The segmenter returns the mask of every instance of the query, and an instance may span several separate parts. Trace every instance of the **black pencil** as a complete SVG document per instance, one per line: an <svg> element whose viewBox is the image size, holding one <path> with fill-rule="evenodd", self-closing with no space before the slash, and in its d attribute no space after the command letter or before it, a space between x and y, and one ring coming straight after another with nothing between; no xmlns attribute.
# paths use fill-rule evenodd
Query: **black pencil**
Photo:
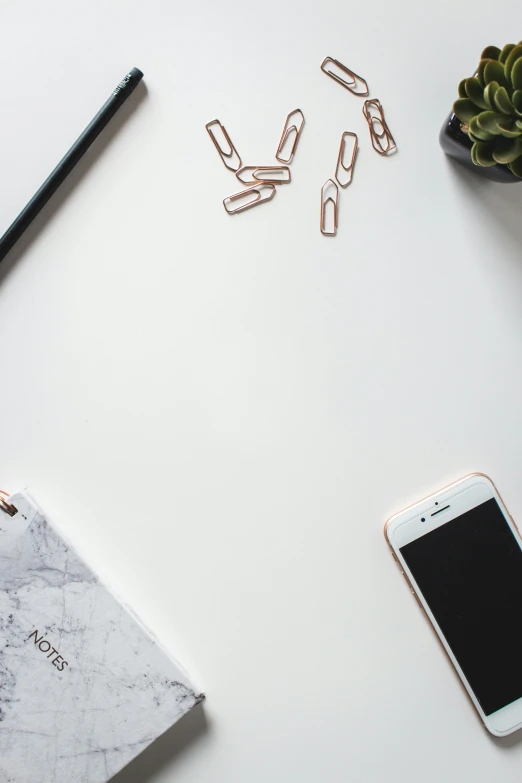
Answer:
<svg viewBox="0 0 522 783"><path fill-rule="evenodd" d="M79 161L103 129L133 91L143 77L143 73L137 68L132 68L130 72L123 78L101 109L33 197L1 238L0 243L0 262L2 261L36 216Z"/></svg>

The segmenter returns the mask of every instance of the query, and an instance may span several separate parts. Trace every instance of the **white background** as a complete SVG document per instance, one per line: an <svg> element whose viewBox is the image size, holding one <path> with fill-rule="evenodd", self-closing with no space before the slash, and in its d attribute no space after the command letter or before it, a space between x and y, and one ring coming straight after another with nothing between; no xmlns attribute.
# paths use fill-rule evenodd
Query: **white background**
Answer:
<svg viewBox="0 0 522 783"><path fill-rule="evenodd" d="M483 46L522 38L522 13L517 0L478 5L470 0L419 3L275 2L135 2L8 1L1 7L0 226L6 228L131 66L141 67L146 81L0 268L1 411L0 484L11 491L24 485L203 685L208 702L117 778L119 783L257 783L318 780L367 782L520 781L521 740L496 741L487 736L384 544L381 528L390 514L474 469L491 474L515 519L522 518L521 446L522 418L522 185L494 185L448 162L436 140L461 78L472 74ZM241 188L221 162L204 128L216 116L225 124L246 164L271 164L287 112L298 106L307 122L292 169L293 180L271 203L231 218L220 201ZM400 151L388 160L372 151L359 100L320 72L324 56L335 56L368 80L372 96L380 98ZM360 150L353 185L342 195L338 238L325 240L319 233L319 187L333 174L340 134L349 129L360 134Z"/></svg>

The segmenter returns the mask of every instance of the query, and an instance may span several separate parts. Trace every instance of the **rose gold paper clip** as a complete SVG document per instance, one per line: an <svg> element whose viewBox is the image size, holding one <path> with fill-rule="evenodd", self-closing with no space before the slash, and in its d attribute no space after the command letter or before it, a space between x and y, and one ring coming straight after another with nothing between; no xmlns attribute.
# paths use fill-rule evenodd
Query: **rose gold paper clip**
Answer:
<svg viewBox="0 0 522 783"><path fill-rule="evenodd" d="M9 495L6 491L0 490L0 509L9 515L9 516L14 517L18 512L17 508L8 502Z"/></svg>
<svg viewBox="0 0 522 783"><path fill-rule="evenodd" d="M373 148L381 155L387 155L393 153L397 149L396 144L386 122L382 106L379 100L373 99L364 101L363 112L369 127Z"/></svg>
<svg viewBox="0 0 522 783"><path fill-rule="evenodd" d="M338 222L338 214L339 192L337 185L332 179L328 179L324 184L321 190L321 210L320 225L321 233L326 236L335 236L337 232ZM332 205L333 211L333 223L332 230L328 230L326 225L327 217L327 206L331 204ZM328 193L333 188L332 195L328 195Z"/></svg>
<svg viewBox="0 0 522 783"><path fill-rule="evenodd" d="M291 180L291 174L288 166L244 166L236 172L237 178L244 184L251 185L260 184L260 183L277 185L282 184L288 184Z"/></svg>
<svg viewBox="0 0 522 783"><path fill-rule="evenodd" d="M225 198L223 204L227 213L231 215L236 214L271 200L275 196L276 189L274 185L270 183L257 185ZM238 201L242 201L251 194L254 196L244 203L240 203L237 207L230 209L228 208Z"/></svg>
<svg viewBox="0 0 522 783"><path fill-rule="evenodd" d="M218 119L216 119L206 124L206 128L225 166L231 171L236 172L242 165L241 157L235 148L225 128ZM213 126L217 126L223 137L224 143L219 141L215 133L216 128Z"/></svg>
<svg viewBox="0 0 522 783"><path fill-rule="evenodd" d="M338 157L335 175L337 182L342 188L346 188L351 183L358 149L358 139L357 134L350 132L344 132L341 137ZM347 150L349 155L351 149L351 155L350 162L347 166L344 161L347 157Z"/></svg>
<svg viewBox="0 0 522 783"><path fill-rule="evenodd" d="M289 113L287 117L276 153L276 159L281 162L287 164L291 163L296 151L297 147L305 122L304 114L299 108ZM287 154L287 158L283 157L283 151L288 141L293 135L294 137L291 147ZM295 114L296 120L292 120Z"/></svg>
<svg viewBox="0 0 522 783"><path fill-rule="evenodd" d="M367 82L361 77L349 69L337 60L331 57L326 57L320 66L322 71L336 81L355 95L364 97L369 95L369 90ZM342 75L341 75L333 69L338 69Z"/></svg>

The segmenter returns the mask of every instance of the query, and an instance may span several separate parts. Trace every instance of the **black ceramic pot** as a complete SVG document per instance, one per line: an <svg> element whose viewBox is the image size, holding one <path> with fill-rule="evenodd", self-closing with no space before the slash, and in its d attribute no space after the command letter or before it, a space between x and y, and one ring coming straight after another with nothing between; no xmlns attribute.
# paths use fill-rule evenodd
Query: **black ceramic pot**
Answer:
<svg viewBox="0 0 522 783"><path fill-rule="evenodd" d="M442 148L446 154L473 171L477 174L492 181L508 184L513 183L522 182L522 178L518 177L512 173L508 166L504 164L498 164L494 166L486 167L478 166L474 164L471 158L471 153L472 143L467 134L462 131L460 120L452 112L448 117L443 126L440 133L439 140Z"/></svg>

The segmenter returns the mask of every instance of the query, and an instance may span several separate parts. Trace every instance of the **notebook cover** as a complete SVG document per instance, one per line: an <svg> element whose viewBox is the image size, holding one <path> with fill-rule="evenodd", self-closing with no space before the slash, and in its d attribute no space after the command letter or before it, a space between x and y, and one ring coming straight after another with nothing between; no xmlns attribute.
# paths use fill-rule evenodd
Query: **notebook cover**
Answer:
<svg viewBox="0 0 522 783"><path fill-rule="evenodd" d="M13 518L0 511L0 781L12 783L105 783L203 698L181 668L129 610L94 573L37 508L27 492L12 494L9 500L19 511Z"/></svg>

